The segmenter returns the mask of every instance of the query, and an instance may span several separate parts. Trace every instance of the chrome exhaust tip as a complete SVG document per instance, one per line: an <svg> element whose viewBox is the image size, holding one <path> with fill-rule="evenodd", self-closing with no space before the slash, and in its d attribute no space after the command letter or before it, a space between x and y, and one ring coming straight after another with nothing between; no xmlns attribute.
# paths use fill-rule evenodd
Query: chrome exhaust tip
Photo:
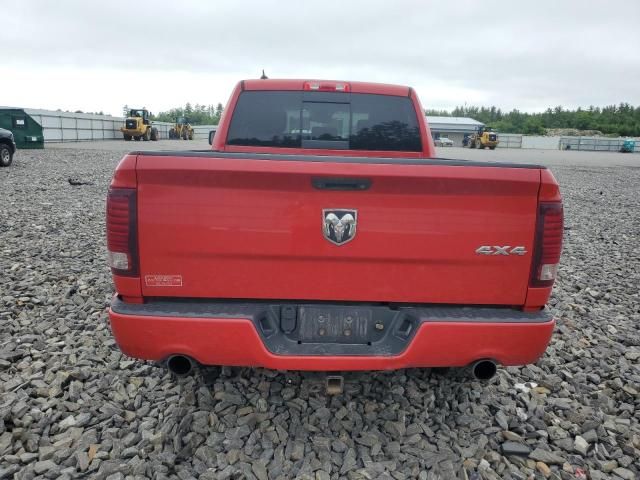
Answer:
<svg viewBox="0 0 640 480"><path fill-rule="evenodd" d="M497 365L494 361L490 360L479 360L472 364L471 368L471 372L474 378L478 380L489 380L494 377L497 371Z"/></svg>
<svg viewBox="0 0 640 480"><path fill-rule="evenodd" d="M178 377L182 377L187 376L194 370L195 363L190 357L183 355L177 354L169 356L166 362L167 367L169 371Z"/></svg>

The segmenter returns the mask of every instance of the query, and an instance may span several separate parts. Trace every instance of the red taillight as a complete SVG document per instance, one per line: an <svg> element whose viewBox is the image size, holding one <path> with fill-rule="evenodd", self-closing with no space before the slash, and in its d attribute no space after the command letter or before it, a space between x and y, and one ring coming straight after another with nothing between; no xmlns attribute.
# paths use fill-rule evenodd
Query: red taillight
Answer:
<svg viewBox="0 0 640 480"><path fill-rule="evenodd" d="M350 86L348 83L334 82L317 82L311 81L303 83L303 90L310 91L322 91L345 92L350 92Z"/></svg>
<svg viewBox="0 0 640 480"><path fill-rule="evenodd" d="M536 235L535 251L534 255L531 282L531 286L536 287L544 287L553 285L557 275L557 270L560 259L562 249L563 231L563 207L561 202L541 202L539 208Z"/></svg>
<svg viewBox="0 0 640 480"><path fill-rule="evenodd" d="M107 201L107 243L109 263L113 273L117 275L134 276L138 275L138 264L137 241L136 191L133 189L113 188L109 190Z"/></svg>

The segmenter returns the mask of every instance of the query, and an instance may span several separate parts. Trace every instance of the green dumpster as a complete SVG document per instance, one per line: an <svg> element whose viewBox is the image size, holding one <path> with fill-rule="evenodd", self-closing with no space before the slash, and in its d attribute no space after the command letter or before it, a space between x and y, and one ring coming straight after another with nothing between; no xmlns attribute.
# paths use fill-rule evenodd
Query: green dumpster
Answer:
<svg viewBox="0 0 640 480"><path fill-rule="evenodd" d="M18 149L40 149L44 148L44 139L42 126L38 123L22 109L14 108L6 108L0 107L0 127L11 131L14 135L15 141Z"/></svg>

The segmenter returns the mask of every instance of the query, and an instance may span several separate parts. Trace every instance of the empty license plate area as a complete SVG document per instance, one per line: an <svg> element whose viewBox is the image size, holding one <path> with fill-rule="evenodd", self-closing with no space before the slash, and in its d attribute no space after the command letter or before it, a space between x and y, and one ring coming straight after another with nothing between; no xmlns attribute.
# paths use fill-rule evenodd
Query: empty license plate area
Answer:
<svg viewBox="0 0 640 480"><path fill-rule="evenodd" d="M372 308L358 307L325 307L305 306L299 308L299 318L298 341L304 343L332 343L355 344L371 344L384 336L385 324L383 320L375 321Z"/></svg>
<svg viewBox="0 0 640 480"><path fill-rule="evenodd" d="M275 354L290 355L394 355L403 351L413 335L420 320L408 310L376 305L362 305L283 304L270 306L268 310L255 312L254 320L268 350Z"/></svg>

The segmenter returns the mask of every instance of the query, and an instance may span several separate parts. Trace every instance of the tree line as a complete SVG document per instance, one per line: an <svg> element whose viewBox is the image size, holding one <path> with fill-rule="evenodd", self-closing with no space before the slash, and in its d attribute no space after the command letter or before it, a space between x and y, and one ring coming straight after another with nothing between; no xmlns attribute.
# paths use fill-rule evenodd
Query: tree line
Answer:
<svg viewBox="0 0 640 480"><path fill-rule="evenodd" d="M192 106L189 102L183 107L173 108L167 111L156 114L152 114L152 120L167 122L175 122L177 117L186 117L191 125L217 125L223 112L223 106L220 102L216 106L212 105L204 105L196 104Z"/></svg>
<svg viewBox="0 0 640 480"><path fill-rule="evenodd" d="M457 107L451 111L443 110L425 110L426 115L461 117L470 117L485 124L499 132L541 135L545 134L547 129L568 128L582 130L597 130L608 136L640 136L640 107L634 107L627 103L602 107L578 108L574 110L566 109L561 106L550 108L540 113L532 113L522 112L516 109L506 113L494 106L489 107L461 106Z"/></svg>

